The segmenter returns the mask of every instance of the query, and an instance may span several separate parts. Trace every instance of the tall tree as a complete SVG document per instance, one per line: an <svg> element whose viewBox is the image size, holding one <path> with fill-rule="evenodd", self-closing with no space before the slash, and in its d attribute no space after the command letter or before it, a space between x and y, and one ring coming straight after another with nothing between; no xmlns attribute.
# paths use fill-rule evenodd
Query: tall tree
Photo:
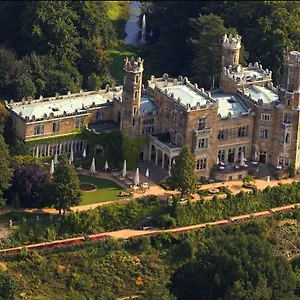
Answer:
<svg viewBox="0 0 300 300"><path fill-rule="evenodd" d="M292 271L291 264L283 257L275 256L273 250L268 242L260 237L253 235L246 235L240 232L238 234L222 236L206 241L199 251L196 255L196 259L185 264L180 269L176 271L171 280L170 288L172 293L181 300L188 299L210 300L219 299L243 299L247 300L256 299L274 300L287 299L293 299L293 291L295 288L295 276Z"/></svg>
<svg viewBox="0 0 300 300"><path fill-rule="evenodd" d="M1 152L0 159L0 206L2 206L5 204L5 200L3 197L3 192L9 188L10 186L10 181L12 177L13 173L13 171L10 167L10 157L8 152L8 148L2 135L0 135L0 154Z"/></svg>
<svg viewBox="0 0 300 300"><path fill-rule="evenodd" d="M13 178L12 179L12 184L9 190L9 194L13 197L13 195L18 194L20 200L20 204L22 207L39 208L44 206L45 204L43 200L43 190L45 186L49 181L50 177L49 173L45 172L41 166L33 163L34 164L16 165L14 167L15 169Z"/></svg>
<svg viewBox="0 0 300 300"><path fill-rule="evenodd" d="M80 188L80 184L78 176L73 165L70 165L67 156L62 156L59 163L56 167L53 175L52 186L53 195L52 199L54 200L54 207L58 210L60 215L63 210L63 215L67 211L69 211L72 206L77 206L80 202L81 191Z"/></svg>
<svg viewBox="0 0 300 300"><path fill-rule="evenodd" d="M187 146L185 146L180 153L176 159L176 163L172 165L170 178L168 178L168 182L173 189L178 189L181 193L181 197L187 193L192 193L196 192L198 185L198 180L197 176L195 172L195 167L196 165L195 158L191 152L190 148Z"/></svg>
<svg viewBox="0 0 300 300"><path fill-rule="evenodd" d="M198 84L206 89L209 89L218 85L221 69L221 51L222 37L227 33L236 33L236 31L231 29L230 30L225 27L223 19L218 16L211 14L207 15L201 15L197 18L190 20L191 29L191 35L190 44L194 53L191 68L193 70L194 76L193 80L195 80Z"/></svg>

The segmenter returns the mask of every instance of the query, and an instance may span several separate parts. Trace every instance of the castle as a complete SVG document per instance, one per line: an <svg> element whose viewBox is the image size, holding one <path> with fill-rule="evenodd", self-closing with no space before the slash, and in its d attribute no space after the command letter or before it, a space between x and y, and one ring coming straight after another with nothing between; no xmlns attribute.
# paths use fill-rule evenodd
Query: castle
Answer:
<svg viewBox="0 0 300 300"><path fill-rule="evenodd" d="M162 169L170 170L183 145L189 145L196 158L196 171L200 179L208 179L214 166L219 163L232 166L229 173L218 169L221 180L241 179L248 171L239 162L245 158L251 163L268 163L280 169L294 164L296 169L300 169L300 128L299 124L300 96L300 52L292 51L284 60L284 67L281 86L275 88L272 83L272 72L256 62L245 67L239 64L241 36L224 35L222 46L222 66L219 90L208 92L192 83L185 77L171 78L165 73L161 79L151 76L146 90L142 86L143 68L143 59L126 59L124 66L124 86L112 87L107 86L105 90L86 92L81 91L77 94L57 95L51 98L28 99L18 103L6 102L6 107L12 117L16 136L25 141L41 139L41 143L34 146L31 154L35 156L46 156L65 153L69 153L72 147L74 151L82 151L86 146L86 141L78 139L42 144L43 140L57 136L68 136L86 126L87 130L98 132L120 129L126 137L149 135L149 145L142 148L140 158L160 165Z"/></svg>

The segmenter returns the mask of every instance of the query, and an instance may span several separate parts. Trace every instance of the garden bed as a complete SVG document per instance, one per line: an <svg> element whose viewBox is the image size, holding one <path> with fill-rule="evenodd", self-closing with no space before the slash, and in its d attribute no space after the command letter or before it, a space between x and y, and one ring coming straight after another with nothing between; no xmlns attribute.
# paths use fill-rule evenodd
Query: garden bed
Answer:
<svg viewBox="0 0 300 300"><path fill-rule="evenodd" d="M227 187L223 186L220 187L207 189L199 190L198 193L201 196L206 196L219 195L223 194L232 193Z"/></svg>
<svg viewBox="0 0 300 300"><path fill-rule="evenodd" d="M98 188L94 185L89 183L80 183L80 189L84 192L89 192L94 191Z"/></svg>

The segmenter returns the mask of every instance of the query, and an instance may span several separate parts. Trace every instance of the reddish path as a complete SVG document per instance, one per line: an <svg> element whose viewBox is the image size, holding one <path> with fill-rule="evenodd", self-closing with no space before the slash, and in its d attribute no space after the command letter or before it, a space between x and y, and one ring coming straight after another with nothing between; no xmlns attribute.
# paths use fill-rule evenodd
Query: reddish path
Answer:
<svg viewBox="0 0 300 300"><path fill-rule="evenodd" d="M157 229L142 231L144 230L137 230L127 229L110 232L105 232L100 234L90 235L88 236L91 242L102 240L111 237L117 239L121 238L126 239L136 237L151 235L157 235L161 233L166 232L177 234L181 234L189 231L205 229L206 226L226 226L250 221L253 218L265 218L281 212L290 211L296 207L300 207L300 203L275 208L265 211L251 214L232 217L230 219L217 221L215 222L210 222L182 227L164 230L162 229ZM58 240L51 242L27 245L25 247L30 250L41 250L50 248L63 247L83 243L86 239L83 237L76 237L62 240ZM15 254L21 251L23 246L18 247L0 250L0 255L7 254Z"/></svg>

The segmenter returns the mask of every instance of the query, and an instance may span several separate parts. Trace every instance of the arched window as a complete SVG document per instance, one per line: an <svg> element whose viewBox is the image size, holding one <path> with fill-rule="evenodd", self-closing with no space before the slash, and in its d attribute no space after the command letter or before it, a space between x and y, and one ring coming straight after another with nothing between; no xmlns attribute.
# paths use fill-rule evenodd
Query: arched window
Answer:
<svg viewBox="0 0 300 300"><path fill-rule="evenodd" d="M138 83L139 77L137 74L135 77L135 83Z"/></svg>
<svg viewBox="0 0 300 300"><path fill-rule="evenodd" d="M137 99L138 97L138 93L137 89L134 93L134 99Z"/></svg>

